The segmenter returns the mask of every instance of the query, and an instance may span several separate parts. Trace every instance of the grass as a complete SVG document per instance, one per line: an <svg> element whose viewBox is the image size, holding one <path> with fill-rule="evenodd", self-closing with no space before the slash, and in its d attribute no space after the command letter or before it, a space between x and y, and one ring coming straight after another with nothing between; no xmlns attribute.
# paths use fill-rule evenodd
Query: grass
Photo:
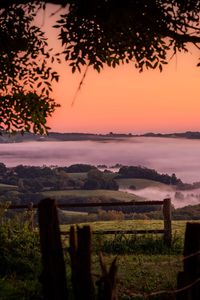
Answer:
<svg viewBox="0 0 200 300"><path fill-rule="evenodd" d="M124 255L118 256L118 283L119 299L136 299L136 297L144 293L150 293L164 289L168 290L172 290L176 288L177 273L182 270L182 263L181 256L161 255L144 255ZM98 260L98 256L93 256L93 265L92 272L97 278L100 273L99 265ZM103 254L107 265L110 265L115 256L111 255L107 255Z"/></svg>
<svg viewBox="0 0 200 300"><path fill-rule="evenodd" d="M86 216L89 214L87 212L83 212L73 211L61 210L62 214L63 214L67 217L74 216Z"/></svg>
<svg viewBox="0 0 200 300"><path fill-rule="evenodd" d="M116 180L120 188L128 188L131 186L135 186L136 189L142 189L146 188L155 187L161 189L170 190L168 191L172 190L172 187L166 184L161 183L156 181L146 179L142 179L126 178L121 178Z"/></svg>
<svg viewBox="0 0 200 300"><path fill-rule="evenodd" d="M35 280L25 279L27 280L21 279L19 279L14 276L12 277L8 277L0 278L0 299L3 300L42 300L43 298L41 295L41 287L39 283Z"/></svg>
<svg viewBox="0 0 200 300"><path fill-rule="evenodd" d="M5 184L0 183L0 190L17 190L18 188L18 186Z"/></svg>
<svg viewBox="0 0 200 300"><path fill-rule="evenodd" d="M134 200L139 201L143 200L143 198L139 196L120 191L106 190L60 190L58 191L46 191L42 193L44 197L53 197L57 199L65 197L68 198L87 198L85 199L92 198L106 198L110 200L114 199L120 201L132 201Z"/></svg>
<svg viewBox="0 0 200 300"><path fill-rule="evenodd" d="M101 273L99 263L98 252L102 250L107 266L110 265L115 256L117 255L118 263L118 280L119 300L125 300L147 299L141 295L145 293L146 294L162 290L171 290L176 289L177 283L177 276L178 272L182 271L183 265L182 256L184 235L186 223L185 221L172 221L173 235L173 247L170 249L163 245L163 239L162 235L122 235L103 235L103 230L119 230L117 229L126 230L131 228L136 229L163 229L163 221L155 220L151 221L147 220L134 220L132 221L107 221L90 223L93 231L102 231L102 235L93 235L93 250L94 254L92 258L92 270L95 280L98 279ZM69 230L69 225L61 225L61 230Z"/></svg>
<svg viewBox="0 0 200 300"><path fill-rule="evenodd" d="M116 255L118 256L118 280L119 300L129 300L144 299L141 295L145 293L150 293L165 289L172 290L176 287L177 273L182 270L183 263L182 259L183 243L186 221L172 221L173 235L173 249L171 250L164 248L161 235L152 235L148 236L134 235L93 235L92 272L95 282L101 274L98 255L99 251L103 252L107 266L110 264ZM17 277L16 273L8 277L0 277L0 299L5 300L37 300L41 299L40 288L39 282L35 280L36 275L38 271L30 272L32 275L25 277L21 276ZM100 231L111 229L117 229L126 230L131 228L136 229L156 229L163 228L163 221L155 220L152 221L148 220L129 220L125 221L110 221L87 223L92 226L93 231L97 230ZM28 238L27 231L25 231L26 243L22 243L23 236L19 235L17 241L14 234L10 253L12 256L14 251L19 248L18 254L12 258L17 260L18 268L22 269L20 259L25 258L27 250L29 251L27 257L32 254L32 241L35 246L37 251L37 243ZM64 253L67 253L69 245L68 238L63 238ZM70 225L61 225L61 230L69 230ZM67 254L66 260L68 274L70 269L69 264L69 257ZM28 260L21 263L26 263L25 268L30 266ZM34 268L38 265L35 263L29 267Z"/></svg>
<svg viewBox="0 0 200 300"><path fill-rule="evenodd" d="M163 221L161 220L121 220L119 221L101 221L89 223L84 223L84 225L90 225L93 231L97 231L110 230L121 230L123 231L133 229L133 230L144 229L148 230L149 229L163 229ZM186 222L186 221L172 221L172 227L173 235L182 236L183 238L185 230ZM65 230L63 231L69 230L70 226L71 225L61 225L61 230Z"/></svg>

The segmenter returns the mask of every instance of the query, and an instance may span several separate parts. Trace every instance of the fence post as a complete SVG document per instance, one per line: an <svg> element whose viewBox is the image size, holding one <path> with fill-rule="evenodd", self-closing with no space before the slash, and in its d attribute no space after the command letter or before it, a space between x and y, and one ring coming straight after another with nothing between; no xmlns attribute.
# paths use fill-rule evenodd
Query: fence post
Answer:
<svg viewBox="0 0 200 300"><path fill-rule="evenodd" d="M91 272L91 230L90 226L83 226L82 228L77 226L77 230L75 230L74 226L71 226L70 231L70 252L72 272L72 282L74 293L75 300L94 300L95 298L94 287Z"/></svg>
<svg viewBox="0 0 200 300"><path fill-rule="evenodd" d="M48 198L41 201L38 205L39 222L40 232L40 240L41 246L42 260L43 270L41 278L43 289L44 300L67 300L67 290L66 279L65 266L63 252L60 235L59 225L56 205L54 200Z"/></svg>
<svg viewBox="0 0 200 300"><path fill-rule="evenodd" d="M177 283L178 289L182 289L186 286L191 285L191 287L182 291L178 293L177 298L179 300L200 300L200 223L187 223L186 228L185 234L184 253L184 271L179 273Z"/></svg>
<svg viewBox="0 0 200 300"><path fill-rule="evenodd" d="M172 233L171 216L171 199L169 198L163 200L163 208L164 226L164 243L168 246L170 247L172 242Z"/></svg>
<svg viewBox="0 0 200 300"><path fill-rule="evenodd" d="M115 257L110 266L108 270L101 252L100 254L100 263L101 267L102 275L98 281L97 282L98 291L97 300L116 300L118 299L117 290L117 266L116 261L117 263L117 257Z"/></svg>

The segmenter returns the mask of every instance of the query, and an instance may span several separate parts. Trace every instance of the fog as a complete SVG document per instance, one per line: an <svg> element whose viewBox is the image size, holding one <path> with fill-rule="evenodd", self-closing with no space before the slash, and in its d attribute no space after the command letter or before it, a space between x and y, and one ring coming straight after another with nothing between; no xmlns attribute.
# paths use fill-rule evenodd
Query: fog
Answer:
<svg viewBox="0 0 200 300"><path fill-rule="evenodd" d="M200 140L177 139L169 138L134 137L115 141L108 141L104 142L88 141L50 142L33 142L4 144L0 144L0 161L6 164L8 167L20 164L29 165L36 165L40 166L45 165L51 166L52 165L64 166L76 163L87 163L96 165L101 164L105 164L109 166L119 163L125 165L139 165L155 169L160 172L170 174L174 173L185 182L189 182L200 181Z"/></svg>
<svg viewBox="0 0 200 300"><path fill-rule="evenodd" d="M109 167L119 163L123 165L139 165L155 169L159 172L171 174L174 173L184 182L192 183L190 182L200 181L200 140L194 140L170 138L132 137L134 138L126 138L114 141L97 142L95 141L80 141L58 142L30 142L6 144L0 144L0 162L5 163L7 167L15 166L20 164L40 166L44 165L51 166L68 166L75 163L87 163L95 165L104 164ZM167 189L151 187L135 191L127 190L127 191L149 199L162 199L170 196L175 207L179 207L191 204L198 204L200 198L190 195L193 193L200 194L200 190L188 191L180 191L184 194L184 199L179 199L175 198L175 191Z"/></svg>
<svg viewBox="0 0 200 300"><path fill-rule="evenodd" d="M125 189L121 189L119 190L123 191L137 195L143 197L147 200L159 200L167 198L171 198L172 203L175 208L178 208L183 207L189 205L193 205L200 204L200 191L199 189L193 190L180 191L183 197L181 200L174 196L177 191L167 189L154 187L148 187L141 189L137 190Z"/></svg>

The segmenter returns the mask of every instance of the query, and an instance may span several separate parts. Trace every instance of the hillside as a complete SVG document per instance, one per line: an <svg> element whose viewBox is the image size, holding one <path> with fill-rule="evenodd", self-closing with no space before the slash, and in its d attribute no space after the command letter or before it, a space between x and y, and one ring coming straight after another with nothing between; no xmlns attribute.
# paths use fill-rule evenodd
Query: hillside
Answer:
<svg viewBox="0 0 200 300"><path fill-rule="evenodd" d="M175 189L173 187L163 183L156 181L147 179L133 178L123 178L119 179L116 179L120 189L133 189L134 191L134 186L136 190L141 189L152 187L170 191Z"/></svg>
<svg viewBox="0 0 200 300"><path fill-rule="evenodd" d="M48 135L42 135L30 133L24 133L23 135L19 133L11 134L4 132L0 131L0 143L19 143L29 141L38 141L42 142L49 141L85 141L89 140L96 141L117 140L118 140L131 137L133 136L129 134L105 134L83 133L65 133L53 132L49 132Z"/></svg>
<svg viewBox="0 0 200 300"><path fill-rule="evenodd" d="M18 188L19 187L15 185L11 185L5 184L0 183L0 191L11 190L17 190Z"/></svg>
<svg viewBox="0 0 200 300"><path fill-rule="evenodd" d="M146 133L140 136L149 137L154 137L171 138L178 138L195 139L200 139L200 132L196 131L198 132L186 131L188 132L168 133L165 134L161 133L154 133L152 132Z"/></svg>
<svg viewBox="0 0 200 300"><path fill-rule="evenodd" d="M48 135L43 135L43 136L36 134L26 132L22 135L19 133L11 134L4 131L0 131L0 143L19 143L29 141L39 141L43 142L48 141L84 141L88 140L99 141L120 140L125 138L140 137L146 137L177 138L196 139L200 139L200 132L194 132L190 131L184 132L166 133L157 133L149 132L144 134L118 133L113 133L111 132L107 134L84 133L75 133L77 132L71 133L49 132Z"/></svg>
<svg viewBox="0 0 200 300"><path fill-rule="evenodd" d="M140 197L133 194L129 194L125 192L120 191L106 190L60 190L58 191L46 191L41 194L45 197L50 197L54 198L58 200L62 198L62 199L66 199L66 200L70 198L74 199L78 199L82 198L91 200L92 199L96 200L98 199L102 199L102 201L110 201L114 200L119 201L140 201L144 200L144 199Z"/></svg>

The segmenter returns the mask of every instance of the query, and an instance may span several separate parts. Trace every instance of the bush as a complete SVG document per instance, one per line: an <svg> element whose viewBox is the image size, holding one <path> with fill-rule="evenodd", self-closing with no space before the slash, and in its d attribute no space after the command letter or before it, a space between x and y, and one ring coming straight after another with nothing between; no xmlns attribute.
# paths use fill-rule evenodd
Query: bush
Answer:
<svg viewBox="0 0 200 300"><path fill-rule="evenodd" d="M101 220L124 220L124 216L123 212L114 210L107 210L109 211L101 210L101 208L98 212L98 219Z"/></svg>
<svg viewBox="0 0 200 300"><path fill-rule="evenodd" d="M38 279L41 273L40 254L39 237L38 232L29 231L28 222L24 222L25 218L23 213L16 213L15 217L11 219L5 218L5 215L2 213L3 209L1 209L1 215L0 220L1 224L0 229L0 293L0 299L7 300L16 299L30 300L32 299L37 300L41 299L41 287Z"/></svg>

